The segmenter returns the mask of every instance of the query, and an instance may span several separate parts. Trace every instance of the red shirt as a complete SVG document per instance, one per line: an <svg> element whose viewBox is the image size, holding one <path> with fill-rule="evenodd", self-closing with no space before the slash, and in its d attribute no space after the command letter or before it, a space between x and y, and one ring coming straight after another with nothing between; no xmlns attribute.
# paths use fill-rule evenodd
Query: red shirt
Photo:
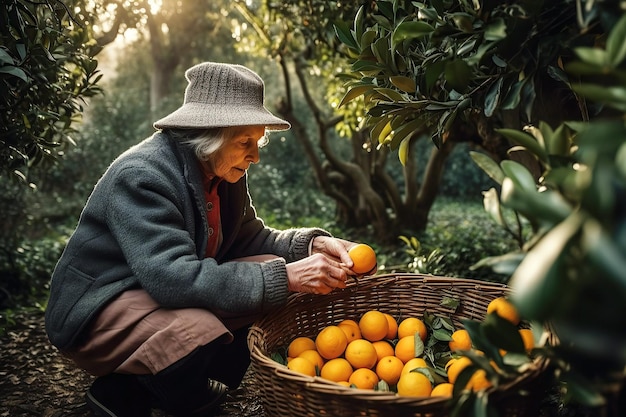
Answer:
<svg viewBox="0 0 626 417"><path fill-rule="evenodd" d="M220 199L217 190L222 178L211 178L205 173L203 181L204 186L205 206L208 223L208 239L205 257L215 257L221 241L220 203Z"/></svg>

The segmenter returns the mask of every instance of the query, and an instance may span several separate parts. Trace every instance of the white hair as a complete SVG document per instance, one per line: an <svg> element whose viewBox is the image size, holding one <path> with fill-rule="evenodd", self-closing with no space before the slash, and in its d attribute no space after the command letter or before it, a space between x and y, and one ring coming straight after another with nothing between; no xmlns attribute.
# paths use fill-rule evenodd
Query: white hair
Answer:
<svg viewBox="0 0 626 417"><path fill-rule="evenodd" d="M217 153L223 146L226 143L235 137L240 132L247 126L235 126L233 127L221 127L205 129L170 129L170 134L174 139L182 141L185 144L191 146L197 158L201 161L207 164L210 169L214 168L215 157ZM257 145L263 148L269 141L267 128L264 134L259 140Z"/></svg>

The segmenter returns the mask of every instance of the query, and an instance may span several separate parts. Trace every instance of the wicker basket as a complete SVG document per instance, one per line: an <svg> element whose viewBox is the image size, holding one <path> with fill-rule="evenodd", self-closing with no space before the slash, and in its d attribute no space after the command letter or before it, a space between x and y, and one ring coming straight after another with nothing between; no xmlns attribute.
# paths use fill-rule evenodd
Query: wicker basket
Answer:
<svg viewBox="0 0 626 417"><path fill-rule="evenodd" d="M488 302L497 297L508 294L509 289L504 285L473 280L410 274L390 274L363 278L348 288L325 295L298 294L291 297L287 304L277 312L260 320L251 328L248 339L253 368L265 411L268 416L390 416L439 417L448 416L448 401L443 398L423 398L401 397L392 392L382 392L344 387L319 377L309 377L290 370L272 359L271 354L297 336L314 336L324 327L348 318L357 318L370 309L378 309L395 317L420 316L425 312L450 317L456 326L462 327L462 319L483 320ZM545 377L546 360L537 360L520 378L504 386L492 389L489 402L495 405L503 417L538 416L539 401L545 396ZM442 296L449 296L461 301L459 307L454 311L441 305Z"/></svg>

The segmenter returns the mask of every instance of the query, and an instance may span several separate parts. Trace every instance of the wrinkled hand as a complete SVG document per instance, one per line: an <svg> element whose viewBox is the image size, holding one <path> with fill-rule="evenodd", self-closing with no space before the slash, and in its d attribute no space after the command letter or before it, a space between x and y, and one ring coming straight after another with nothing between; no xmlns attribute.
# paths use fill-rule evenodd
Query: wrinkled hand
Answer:
<svg viewBox="0 0 626 417"><path fill-rule="evenodd" d="M314 239L312 247L312 255L299 261L287 264L288 283L290 291L320 294L327 294L336 288L345 288L347 279L353 265L352 261L348 255L347 248L352 247L354 243L339 239L319 236Z"/></svg>
<svg viewBox="0 0 626 417"><path fill-rule="evenodd" d="M352 247L356 245L356 243L341 239L323 236L314 237L312 244L312 254L319 253L323 254L328 257L332 258L341 263L350 271L353 266L353 262L348 254L348 250Z"/></svg>
<svg viewBox="0 0 626 417"><path fill-rule="evenodd" d="M348 276L346 272L338 262L328 257L318 253L298 261L286 265L288 277L288 286L290 291L320 294L327 294L336 288L346 288L345 282Z"/></svg>
<svg viewBox="0 0 626 417"><path fill-rule="evenodd" d="M350 257L348 252L352 247L357 246L357 243L341 239L323 236L319 236L313 240L312 253L321 253L334 259L342 264L347 274L356 280L356 276L361 276L364 274L357 274L352 270L354 263ZM367 275L371 275L377 272L377 264L371 271L367 272Z"/></svg>

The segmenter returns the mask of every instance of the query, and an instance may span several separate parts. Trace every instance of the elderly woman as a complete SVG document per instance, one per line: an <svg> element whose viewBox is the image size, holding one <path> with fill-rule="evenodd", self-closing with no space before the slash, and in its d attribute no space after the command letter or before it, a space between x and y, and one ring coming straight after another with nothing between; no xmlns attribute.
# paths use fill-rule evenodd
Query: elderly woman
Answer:
<svg viewBox="0 0 626 417"><path fill-rule="evenodd" d="M246 343L248 325L261 316L284 304L291 292L326 293L344 286L353 265L347 251L355 243L335 238L320 228L277 230L269 227L257 216L248 192L247 169L259 161L259 147L267 142L267 131L288 130L289 123L271 114L264 106L264 83L258 75L244 66L216 63L201 63L185 72L188 82L182 107L154 124L157 133L117 157L96 185L52 275L50 297L46 314L46 327L51 343L80 367L97 377L87 393L87 402L98 416L149 416L155 406L177 416L209 416L224 399L228 388L237 388L249 365L249 354Z"/></svg>

